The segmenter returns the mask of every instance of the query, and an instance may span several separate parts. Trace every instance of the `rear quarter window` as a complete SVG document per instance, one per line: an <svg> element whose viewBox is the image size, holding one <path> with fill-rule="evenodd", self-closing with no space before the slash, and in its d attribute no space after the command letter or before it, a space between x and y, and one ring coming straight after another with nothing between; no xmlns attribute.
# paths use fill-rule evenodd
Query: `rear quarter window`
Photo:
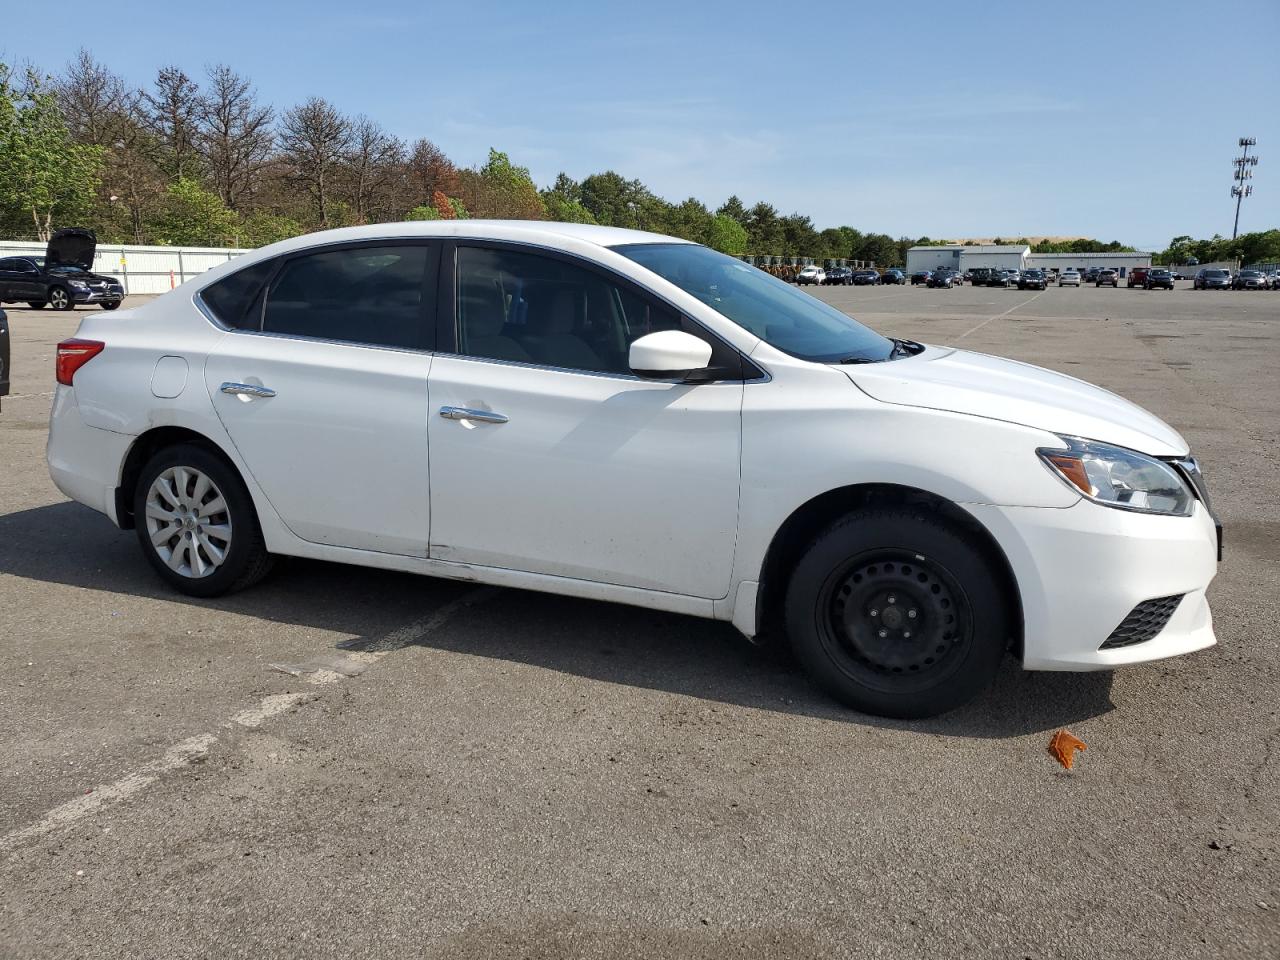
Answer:
<svg viewBox="0 0 1280 960"><path fill-rule="evenodd" d="M199 295L206 308L225 326L238 329L258 330L260 325L260 311L254 308L258 303L262 288L275 268L276 260L270 259L250 265L219 280L202 289Z"/></svg>

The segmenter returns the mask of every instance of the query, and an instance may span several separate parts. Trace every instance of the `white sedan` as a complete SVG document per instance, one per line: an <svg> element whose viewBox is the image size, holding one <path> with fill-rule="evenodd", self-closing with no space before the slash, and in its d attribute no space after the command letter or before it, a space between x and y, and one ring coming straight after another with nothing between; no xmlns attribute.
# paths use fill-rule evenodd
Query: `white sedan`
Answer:
<svg viewBox="0 0 1280 960"><path fill-rule="evenodd" d="M1105 390L1027 364L884 336L764 272L698 245L642 232L568 224L458 221L375 225L302 236L246 254L138 308L84 317L76 337L59 344L47 463L60 490L135 532L148 563L177 591L209 598L259 581L278 555L300 556L621 602L732 622L743 634L785 633L814 681L860 711L911 718L953 709L982 691L1008 653L1029 669L1094 670L1187 653L1215 643L1205 591L1216 572L1219 538L1199 471L1182 436L1151 414Z"/></svg>
<svg viewBox="0 0 1280 960"><path fill-rule="evenodd" d="M1081 285L1081 276L1077 270L1063 270L1058 277L1058 286L1072 285L1078 287Z"/></svg>

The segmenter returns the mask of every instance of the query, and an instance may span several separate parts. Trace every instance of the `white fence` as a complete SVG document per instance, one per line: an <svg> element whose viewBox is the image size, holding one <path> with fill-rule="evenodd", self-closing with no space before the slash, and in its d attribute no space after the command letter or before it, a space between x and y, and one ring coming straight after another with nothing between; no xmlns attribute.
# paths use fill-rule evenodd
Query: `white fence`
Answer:
<svg viewBox="0 0 1280 960"><path fill-rule="evenodd" d="M126 245L99 243L92 271L121 279L127 294L157 294L166 292L184 281L248 251L244 249ZM35 241L0 241L0 256L44 256L45 245Z"/></svg>

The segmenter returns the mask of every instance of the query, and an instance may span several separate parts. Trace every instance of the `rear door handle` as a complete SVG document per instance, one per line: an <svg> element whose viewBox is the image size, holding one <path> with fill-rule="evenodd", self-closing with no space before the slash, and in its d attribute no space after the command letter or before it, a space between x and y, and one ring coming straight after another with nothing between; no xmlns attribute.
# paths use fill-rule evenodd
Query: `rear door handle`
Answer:
<svg viewBox="0 0 1280 960"><path fill-rule="evenodd" d="M508 417L499 413L471 408L450 406L442 406L439 413L442 418L453 420L468 420L499 424L508 423Z"/></svg>
<svg viewBox="0 0 1280 960"><path fill-rule="evenodd" d="M271 398L276 396L276 391L264 386L235 382L223 382L220 389L223 394L260 398Z"/></svg>

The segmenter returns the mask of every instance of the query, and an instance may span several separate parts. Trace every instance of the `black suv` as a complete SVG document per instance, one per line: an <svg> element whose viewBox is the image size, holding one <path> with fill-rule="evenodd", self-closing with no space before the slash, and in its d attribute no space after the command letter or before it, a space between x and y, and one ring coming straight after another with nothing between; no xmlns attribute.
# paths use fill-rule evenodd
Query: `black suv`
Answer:
<svg viewBox="0 0 1280 960"><path fill-rule="evenodd" d="M834 267L826 271L825 285L849 285L851 281L852 271L850 268L840 267Z"/></svg>
<svg viewBox="0 0 1280 960"><path fill-rule="evenodd" d="M0 398L10 393L10 337L6 312L0 307Z"/></svg>
<svg viewBox="0 0 1280 960"><path fill-rule="evenodd" d="M1144 289L1149 290L1159 288L1174 290L1174 275L1169 270L1157 268L1152 268L1146 272L1143 282Z"/></svg>
<svg viewBox="0 0 1280 960"><path fill-rule="evenodd" d="M55 232L48 243L44 257L23 256L0 259L0 303L23 302L36 309L49 305L56 310L71 310L77 304L97 304L108 310L117 309L124 298L124 288L116 278L90 273L96 251L96 237L92 230L81 228L67 228Z"/></svg>
<svg viewBox="0 0 1280 960"><path fill-rule="evenodd" d="M1231 289L1233 281L1230 272L1224 269L1206 268L1200 268L1193 279L1193 289L1198 290L1220 289L1225 290Z"/></svg>
<svg viewBox="0 0 1280 960"><path fill-rule="evenodd" d="M851 279L853 285L873 285L881 283L881 278L879 272L875 270L859 270L853 272Z"/></svg>
<svg viewBox="0 0 1280 960"><path fill-rule="evenodd" d="M969 279L972 285L977 286L986 286L991 284L995 271L991 268L983 268L974 268L968 272Z"/></svg>
<svg viewBox="0 0 1280 960"><path fill-rule="evenodd" d="M1022 290L1029 289L1045 290L1047 287L1047 277L1043 270L1037 269L1030 269L1021 273L1017 282L1018 289Z"/></svg>
<svg viewBox="0 0 1280 960"><path fill-rule="evenodd" d="M897 284L899 285L907 283L907 278L904 272L897 268L890 268L881 275L881 284Z"/></svg>

